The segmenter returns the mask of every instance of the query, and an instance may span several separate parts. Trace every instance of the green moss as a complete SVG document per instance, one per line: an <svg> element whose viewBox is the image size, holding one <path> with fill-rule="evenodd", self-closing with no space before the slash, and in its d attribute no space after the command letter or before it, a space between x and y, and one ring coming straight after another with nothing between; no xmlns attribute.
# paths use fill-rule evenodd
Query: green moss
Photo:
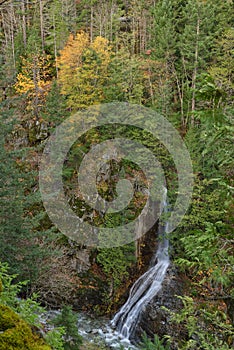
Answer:
<svg viewBox="0 0 234 350"><path fill-rule="evenodd" d="M0 350L52 350L49 346L45 344L42 338L35 334L33 332L29 325L24 321L14 312L8 307L0 304Z"/></svg>
<svg viewBox="0 0 234 350"><path fill-rule="evenodd" d="M5 331L5 330L13 328L20 320L19 316L15 313L8 307L3 305L0 305L0 331Z"/></svg>

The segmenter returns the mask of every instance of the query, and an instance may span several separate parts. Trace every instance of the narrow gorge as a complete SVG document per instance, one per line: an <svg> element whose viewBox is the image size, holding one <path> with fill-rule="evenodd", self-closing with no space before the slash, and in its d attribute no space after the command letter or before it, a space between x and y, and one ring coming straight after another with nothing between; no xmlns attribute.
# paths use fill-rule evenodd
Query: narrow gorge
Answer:
<svg viewBox="0 0 234 350"><path fill-rule="evenodd" d="M170 264L168 247L169 249L169 241L167 235L168 222L164 223L161 222L158 229L157 238L159 242L157 250L151 262L151 266L133 285L130 291L129 296L126 302L115 316L111 322L111 325L116 328L119 333L124 337L131 340L133 339L137 323L141 315L142 311L145 307L160 290L167 270ZM163 213L167 213L168 206L165 198L163 201Z"/></svg>

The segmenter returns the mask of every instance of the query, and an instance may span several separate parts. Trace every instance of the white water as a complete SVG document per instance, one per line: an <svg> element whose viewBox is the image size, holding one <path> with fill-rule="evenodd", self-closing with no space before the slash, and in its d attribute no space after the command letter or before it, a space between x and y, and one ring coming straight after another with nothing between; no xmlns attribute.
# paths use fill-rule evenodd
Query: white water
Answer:
<svg viewBox="0 0 234 350"><path fill-rule="evenodd" d="M130 339L134 332L136 326L141 314L145 307L159 291L161 287L168 267L170 263L168 253L169 243L166 237L168 230L167 222L165 225L160 224L157 234L159 240L159 244L156 252L151 262L149 270L147 271L135 282L130 291L128 300L126 302L115 316L111 322L111 328L106 319L94 319L89 317L85 314L80 313L78 316L78 324L77 324L79 332L85 339L96 344L101 343L103 341L112 349L119 349L121 344L126 349L137 350L137 347L130 343ZM53 318L54 314L60 313L57 311L55 312L48 312L43 318L45 324L49 324L47 319ZM165 197L163 201L163 212L167 213L166 192L165 190ZM116 328L114 331L112 327Z"/></svg>
<svg viewBox="0 0 234 350"><path fill-rule="evenodd" d="M158 232L159 243L157 251L151 263L151 267L135 282L130 291L129 296L126 302L115 316L111 322L111 324L117 331L120 335L126 339L130 339L134 332L140 316L145 307L160 290L168 267L170 263L168 252L169 243L167 238L165 237L168 230L168 223L164 224L166 225L160 224ZM163 202L164 207L163 212L167 212L167 208L166 199Z"/></svg>

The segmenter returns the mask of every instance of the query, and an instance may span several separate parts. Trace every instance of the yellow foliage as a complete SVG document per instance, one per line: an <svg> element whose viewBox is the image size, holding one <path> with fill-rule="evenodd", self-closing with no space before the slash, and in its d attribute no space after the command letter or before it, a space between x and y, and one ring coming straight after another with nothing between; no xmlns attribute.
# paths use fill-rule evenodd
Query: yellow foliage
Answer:
<svg viewBox="0 0 234 350"><path fill-rule="evenodd" d="M29 106L31 105L34 98L37 97L39 101L43 101L48 91L48 87L50 82L50 63L51 55L44 55L34 54L26 58L22 58L22 69L21 73L18 73L17 77L17 81L14 86L17 93L22 94L26 94L29 101Z"/></svg>
<svg viewBox="0 0 234 350"><path fill-rule="evenodd" d="M21 73L20 72L17 76L17 83L15 84L15 88L17 92L21 94L24 93L25 93L33 89L34 87L33 81L28 77L24 75Z"/></svg>
<svg viewBox="0 0 234 350"><path fill-rule="evenodd" d="M108 78L108 67L110 60L110 48L108 42L105 38L97 37L91 44L88 34L82 32L73 37L71 34L65 47L61 52L58 60L59 74L59 82L61 86L61 92L68 97L68 106L74 110L82 108L102 102L104 98L103 88Z"/></svg>
<svg viewBox="0 0 234 350"><path fill-rule="evenodd" d="M98 38L97 36L90 46L91 48L92 49L98 53L102 60L102 65L106 68L110 61L110 49L109 45L108 40L104 38L99 36Z"/></svg>
<svg viewBox="0 0 234 350"><path fill-rule="evenodd" d="M83 50L88 46L88 37L85 33L77 34L75 38L71 35L70 35L67 43L64 49L62 50L58 59L58 65L60 69L59 80L61 86L61 90L62 94L68 94L71 88L75 83L75 75L74 73L76 69L81 63L81 58Z"/></svg>

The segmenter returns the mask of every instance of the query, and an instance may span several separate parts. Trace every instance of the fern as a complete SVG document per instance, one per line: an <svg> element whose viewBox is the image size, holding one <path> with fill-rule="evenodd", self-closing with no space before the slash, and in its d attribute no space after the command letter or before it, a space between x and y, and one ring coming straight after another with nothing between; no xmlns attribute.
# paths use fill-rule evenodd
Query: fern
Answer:
<svg viewBox="0 0 234 350"><path fill-rule="evenodd" d="M145 332L142 338L142 342L140 346L140 349L143 350L169 350L169 345L164 346L162 342L157 335L154 335L154 340L152 341L146 336Z"/></svg>

